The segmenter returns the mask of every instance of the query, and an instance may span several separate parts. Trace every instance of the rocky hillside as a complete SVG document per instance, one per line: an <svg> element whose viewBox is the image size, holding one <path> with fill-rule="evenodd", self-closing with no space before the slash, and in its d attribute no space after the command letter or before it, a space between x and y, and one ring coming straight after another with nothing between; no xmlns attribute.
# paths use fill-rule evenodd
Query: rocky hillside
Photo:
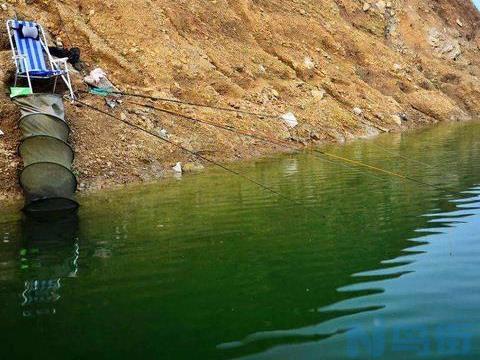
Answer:
<svg viewBox="0 0 480 360"><path fill-rule="evenodd" d="M323 141L338 141L445 121L462 121L477 117L480 110L480 38L477 31L480 16L470 0L222 0L9 0L4 3L0 2L0 16L3 20L16 14L21 19L35 19L44 25L53 39L61 40L66 46L80 47L87 71L101 66L119 89L260 112L279 113L293 111L299 119L299 125L291 131L280 121L165 104L158 105L223 124L233 124L238 128L304 145ZM198 161L182 151L130 129L110 118L85 108L69 104L67 109L76 155L75 165L81 190L137 181L147 181L160 177L179 160L191 168L199 167ZM166 130L171 139L194 151L218 160L230 161L285 150L223 131L154 112L133 104L126 98L113 110L107 107L103 99L85 95L82 100L154 131ZM22 165L15 153L19 140L17 109L3 92L0 96L0 129L6 133L0 140L0 193L5 197L18 196L17 171ZM13 68L8 49L8 40L3 29L1 37L0 73L7 92ZM82 79L85 74L73 72L77 89L85 89Z"/></svg>

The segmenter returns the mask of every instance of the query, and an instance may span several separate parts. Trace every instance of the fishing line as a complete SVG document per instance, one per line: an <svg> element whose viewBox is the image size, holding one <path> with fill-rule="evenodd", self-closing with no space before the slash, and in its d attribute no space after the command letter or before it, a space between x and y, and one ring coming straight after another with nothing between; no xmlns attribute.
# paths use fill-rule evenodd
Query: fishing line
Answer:
<svg viewBox="0 0 480 360"><path fill-rule="evenodd" d="M393 157L397 157L405 161L414 163L431 168L435 168L434 166L425 162L416 159L412 159L407 157L400 154L395 153L394 151L388 150L381 146L373 142L369 142L369 146L371 146L375 147L383 152L392 156Z"/></svg>
<svg viewBox="0 0 480 360"><path fill-rule="evenodd" d="M294 199L284 195L281 193L257 181L213 160L197 153L186 148L180 144L164 138L150 131L128 121L117 117L111 114L92 105L86 103L77 99L76 102L89 108L112 118L116 120L126 124L135 129L145 133L163 141L188 153L196 157L214 165L224 170L225 171L238 176L259 187L266 191L274 194L283 199L305 208L305 204L303 204ZM306 208L307 210L312 212L323 217L324 215L320 214L312 209Z"/></svg>
<svg viewBox="0 0 480 360"><path fill-rule="evenodd" d="M138 94L126 92L118 91L108 91L107 94L121 95L130 97L134 97L156 101L161 101L192 106L196 107L207 108L218 110L226 112L239 113L258 117L269 118L273 118L277 119L282 115L269 114L263 113L253 112L237 109L233 109L224 107L209 105L190 102L174 99L159 97L152 96L143 94ZM83 90L79 90L79 93L83 93L90 94L89 92Z"/></svg>
<svg viewBox="0 0 480 360"><path fill-rule="evenodd" d="M274 139L256 135L242 131L230 126L218 124L203 120L162 108L147 104L143 104L129 101L129 103L172 115L181 118L215 127L259 140L269 143L290 148L299 151L299 149L284 141ZM375 166L327 152L313 148L312 152L334 159L349 163L358 167L362 167L407 181L413 182L417 184L444 192L453 193L442 188L436 185L432 184L404 175ZM458 195L459 193L454 193Z"/></svg>
<svg viewBox="0 0 480 360"><path fill-rule="evenodd" d="M117 95L121 95L130 97L134 97L156 101L161 101L192 106L196 107L213 109L228 112L235 113L239 113L258 117L279 119L282 115L267 114L263 113L251 112L238 109L233 109L222 107L191 102L174 99L152 96L144 94L132 93L120 91L109 91L108 93ZM405 161L412 162L425 166L433 168L433 166L427 163L417 160L408 158L400 154L397 154L393 152L383 148L375 144L372 145L380 149L384 152L392 156L398 157ZM81 90L78 92L82 93L91 94L86 91Z"/></svg>
<svg viewBox="0 0 480 360"><path fill-rule="evenodd" d="M190 122L199 123L211 126L217 128L232 132L238 135L242 135L248 137L268 143L273 144L291 149L298 153L302 150L295 147L295 146L289 143L271 138L266 138L242 131L230 125L223 125L196 118L186 115L175 112L167 109L159 108L152 105L137 103L132 101L128 101L128 103L144 107L149 108L156 111L166 113L173 116L190 121ZM329 163L347 168L355 171L367 176L375 178L383 181L384 179L378 176L368 173L363 172L358 169L347 164L336 161L332 161L324 157L325 156L320 157L314 154L316 158Z"/></svg>

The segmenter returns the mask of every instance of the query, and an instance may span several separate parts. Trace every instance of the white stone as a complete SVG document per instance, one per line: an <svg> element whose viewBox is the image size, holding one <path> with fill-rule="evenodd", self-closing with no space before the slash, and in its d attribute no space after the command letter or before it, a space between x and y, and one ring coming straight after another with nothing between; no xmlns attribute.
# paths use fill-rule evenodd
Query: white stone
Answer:
<svg viewBox="0 0 480 360"><path fill-rule="evenodd" d="M310 57L305 57L304 62L304 66L308 69L310 70L314 68L315 67L315 63L313 61Z"/></svg>
<svg viewBox="0 0 480 360"><path fill-rule="evenodd" d="M298 122L295 116L292 112L289 112L281 116L281 118L288 127L293 128L297 126L298 124Z"/></svg>
<svg viewBox="0 0 480 360"><path fill-rule="evenodd" d="M355 109L354 107L352 111L355 115L359 116L363 114L363 110L361 108L357 107L355 107Z"/></svg>
<svg viewBox="0 0 480 360"><path fill-rule="evenodd" d="M167 130L163 129L162 128L159 132L160 137L165 138L163 139L168 139L169 135L168 137L168 133Z"/></svg>
<svg viewBox="0 0 480 360"><path fill-rule="evenodd" d="M175 166L173 167L172 168L172 169L175 173L180 174L182 173L182 167L180 162L177 162Z"/></svg>

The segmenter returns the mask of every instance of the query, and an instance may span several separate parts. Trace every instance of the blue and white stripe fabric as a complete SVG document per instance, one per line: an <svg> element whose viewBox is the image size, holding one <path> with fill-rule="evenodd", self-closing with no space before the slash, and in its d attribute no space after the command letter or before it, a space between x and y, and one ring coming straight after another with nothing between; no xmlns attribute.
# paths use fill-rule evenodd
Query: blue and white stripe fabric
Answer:
<svg viewBox="0 0 480 360"><path fill-rule="evenodd" d="M47 77L63 74L63 71L49 69L46 65L42 44L40 38L36 39L29 37L25 37L20 34L20 28L23 26L35 27L38 25L33 22L15 20L12 22L13 26L13 35L17 49L17 55L26 56L26 67L24 61L21 59L17 61L18 67L18 71L20 74L24 74L28 71L30 76Z"/></svg>

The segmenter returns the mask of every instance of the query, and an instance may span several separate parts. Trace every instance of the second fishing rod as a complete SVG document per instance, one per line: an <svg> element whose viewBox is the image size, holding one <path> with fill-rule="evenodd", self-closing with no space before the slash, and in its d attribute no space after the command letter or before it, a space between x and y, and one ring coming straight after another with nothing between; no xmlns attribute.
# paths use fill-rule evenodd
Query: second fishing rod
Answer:
<svg viewBox="0 0 480 360"><path fill-rule="evenodd" d="M132 101L126 101L128 103L150 109L159 112L168 114L191 122L200 123L227 131L243 136L290 149L297 152L301 150L296 146L289 142L247 132L237 129L230 125L225 125L214 123L210 121L187 115L174 111L149 104L140 103ZM351 159L315 148L311 150L314 154L320 155L331 160L336 160L336 163L341 162L386 175L410 182L456 196L464 196L464 194L447 190L439 186L425 182L421 180L376 166L362 162L357 160Z"/></svg>

